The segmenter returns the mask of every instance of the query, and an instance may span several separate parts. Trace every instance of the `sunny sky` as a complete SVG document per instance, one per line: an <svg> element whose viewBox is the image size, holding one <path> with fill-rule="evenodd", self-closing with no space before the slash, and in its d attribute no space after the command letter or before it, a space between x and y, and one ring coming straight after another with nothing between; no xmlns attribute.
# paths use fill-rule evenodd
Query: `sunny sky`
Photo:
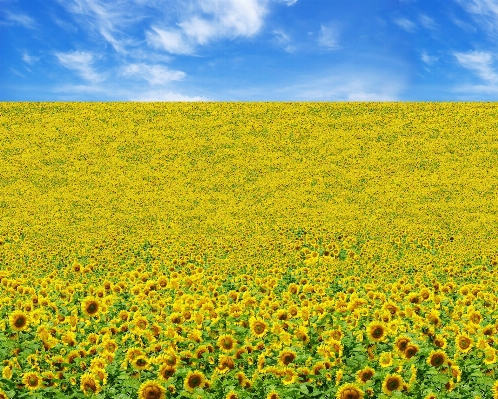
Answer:
<svg viewBox="0 0 498 399"><path fill-rule="evenodd" d="M497 101L498 95L498 0L84 0L0 0L0 101Z"/></svg>

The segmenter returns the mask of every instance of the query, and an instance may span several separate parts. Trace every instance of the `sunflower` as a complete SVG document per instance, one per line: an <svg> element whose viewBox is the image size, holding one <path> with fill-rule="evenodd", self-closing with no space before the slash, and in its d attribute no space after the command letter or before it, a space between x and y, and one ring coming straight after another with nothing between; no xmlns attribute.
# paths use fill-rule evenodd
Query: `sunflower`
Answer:
<svg viewBox="0 0 498 399"><path fill-rule="evenodd" d="M206 379L203 373L199 371L189 371L184 380L184 387L188 392L193 393L194 389L197 388L201 388L205 385Z"/></svg>
<svg viewBox="0 0 498 399"><path fill-rule="evenodd" d="M426 361L428 365L438 368L439 367L446 363L448 359L447 355L444 351L438 350L436 351L432 350L429 355Z"/></svg>
<svg viewBox="0 0 498 399"><path fill-rule="evenodd" d="M11 379L13 374L12 371L12 367L8 365L4 367L2 371L2 377L6 379Z"/></svg>
<svg viewBox="0 0 498 399"><path fill-rule="evenodd" d="M387 367L391 366L393 363L392 353L390 352L383 352L379 357L379 365L384 368Z"/></svg>
<svg viewBox="0 0 498 399"><path fill-rule="evenodd" d="M298 340L304 343L308 343L310 340L307 328L304 326L299 326L299 327L294 333L294 334Z"/></svg>
<svg viewBox="0 0 498 399"><path fill-rule="evenodd" d="M232 391L230 392L226 395L225 399L237 399L239 398L236 392Z"/></svg>
<svg viewBox="0 0 498 399"><path fill-rule="evenodd" d="M400 390L403 388L404 382L401 376L397 374L388 374L385 378L382 385L382 389L385 394L390 396L394 390Z"/></svg>
<svg viewBox="0 0 498 399"><path fill-rule="evenodd" d="M409 344L408 344L404 352L404 356L408 359L409 359L416 355L420 349L416 344L411 343Z"/></svg>
<svg viewBox="0 0 498 399"><path fill-rule="evenodd" d="M101 391L101 387L99 382L92 374L88 373L81 375L80 384L80 388L82 392L86 395L93 393L98 393Z"/></svg>
<svg viewBox="0 0 498 399"><path fill-rule="evenodd" d="M158 373L159 375L159 379L162 380L166 381L168 379L173 376L176 371L176 368L168 365L166 364L162 364L159 369Z"/></svg>
<svg viewBox="0 0 498 399"><path fill-rule="evenodd" d="M436 336L433 342L434 342L434 345L441 349L446 349L447 345L447 340L443 336L437 335Z"/></svg>
<svg viewBox="0 0 498 399"><path fill-rule="evenodd" d="M30 391L39 389L41 387L42 383L42 378L38 373L32 372L26 372L28 373L24 373L22 378L22 382L26 387Z"/></svg>
<svg viewBox="0 0 498 399"><path fill-rule="evenodd" d="M495 381L492 387L493 399L498 399L498 380L496 381Z"/></svg>
<svg viewBox="0 0 498 399"><path fill-rule="evenodd" d="M395 345L398 350L398 351L403 352L405 351L407 346L410 342L410 338L409 338L405 336L398 336L395 341Z"/></svg>
<svg viewBox="0 0 498 399"><path fill-rule="evenodd" d="M364 395L364 393L359 387L352 383L349 383L342 385L338 390L336 394L336 399L362 399Z"/></svg>
<svg viewBox="0 0 498 399"><path fill-rule="evenodd" d="M434 393L430 393L428 394L423 398L426 399L437 399L437 397Z"/></svg>
<svg viewBox="0 0 498 399"><path fill-rule="evenodd" d="M84 315L88 317L92 317L98 315L101 310L102 306L99 300L94 297L88 297L83 301L81 305Z"/></svg>
<svg viewBox="0 0 498 399"><path fill-rule="evenodd" d="M0 399L9 399L6 393L1 389L0 390Z"/></svg>
<svg viewBox="0 0 498 399"><path fill-rule="evenodd" d="M380 342L385 338L386 334L387 334L385 325L382 323L374 321L369 324L367 328L367 335L370 341L376 342Z"/></svg>
<svg viewBox="0 0 498 399"><path fill-rule="evenodd" d="M491 347L484 349L484 361L487 365L496 363L497 359L497 354L495 349Z"/></svg>
<svg viewBox="0 0 498 399"><path fill-rule="evenodd" d="M145 370L149 368L149 362L146 357L141 355L141 356L136 357L133 361L131 361L132 366L137 370Z"/></svg>
<svg viewBox="0 0 498 399"><path fill-rule="evenodd" d="M297 356L295 352L291 350L285 350L281 352L280 351L279 358L280 364L283 366L287 366L295 360Z"/></svg>
<svg viewBox="0 0 498 399"><path fill-rule="evenodd" d="M267 333L268 327L267 323L263 320L259 318L251 317L249 323L252 335L253 335L258 338L261 338Z"/></svg>
<svg viewBox="0 0 498 399"><path fill-rule="evenodd" d="M464 334L458 334L455 339L457 348L457 350L464 353L468 353L471 350L472 346L472 340L468 335Z"/></svg>
<svg viewBox="0 0 498 399"><path fill-rule="evenodd" d="M358 371L356 375L356 381L359 383L365 383L373 377L375 373L375 370L367 366L366 367Z"/></svg>
<svg viewBox="0 0 498 399"><path fill-rule="evenodd" d="M18 310L19 311L15 311L11 314L9 319L10 323L12 329L17 332L25 330L28 328L29 320L28 315L23 312Z"/></svg>
<svg viewBox="0 0 498 399"><path fill-rule="evenodd" d="M456 380L457 383L461 381L461 378L462 372L459 366L455 365L452 365L451 368L451 374L453 379L457 379Z"/></svg>
<svg viewBox="0 0 498 399"><path fill-rule="evenodd" d="M150 380L141 384L138 390L138 399L165 399L166 395L165 396L166 389L157 381Z"/></svg>
<svg viewBox="0 0 498 399"><path fill-rule="evenodd" d="M280 397L277 391L273 390L271 391L267 394L266 399L280 399Z"/></svg>
<svg viewBox="0 0 498 399"><path fill-rule="evenodd" d="M229 353L230 352L234 349L236 342L236 340L230 335L223 335L218 338L217 343L217 344L223 352Z"/></svg>

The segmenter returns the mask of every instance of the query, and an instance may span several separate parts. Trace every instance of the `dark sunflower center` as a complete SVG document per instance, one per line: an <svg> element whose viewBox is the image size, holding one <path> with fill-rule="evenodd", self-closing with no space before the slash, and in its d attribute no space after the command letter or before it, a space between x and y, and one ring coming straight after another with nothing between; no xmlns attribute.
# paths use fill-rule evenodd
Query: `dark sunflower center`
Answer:
<svg viewBox="0 0 498 399"><path fill-rule="evenodd" d="M172 369L165 369L163 372L163 377L167 378L171 377L174 373L174 370Z"/></svg>
<svg viewBox="0 0 498 399"><path fill-rule="evenodd" d="M142 367L146 365L147 363L145 359L138 359L136 363L139 367Z"/></svg>
<svg viewBox="0 0 498 399"><path fill-rule="evenodd" d="M437 367L443 364L444 360L443 356L441 355L435 355L431 360L431 365Z"/></svg>
<svg viewBox="0 0 498 399"><path fill-rule="evenodd" d="M84 385L85 390L90 390L94 392L96 392L96 384L92 381L86 381Z"/></svg>
<svg viewBox="0 0 498 399"><path fill-rule="evenodd" d="M38 382L38 378L36 376L32 376L30 377L29 377L28 381L28 385L32 387L37 386Z"/></svg>
<svg viewBox="0 0 498 399"><path fill-rule="evenodd" d="M396 379L389 379L386 384L387 388L391 391L396 390L399 386L399 381Z"/></svg>
<svg viewBox="0 0 498 399"><path fill-rule="evenodd" d="M257 334L261 334L264 330L264 325L260 324L262 323L257 323L256 325L255 323L254 330Z"/></svg>
<svg viewBox="0 0 498 399"><path fill-rule="evenodd" d="M468 348L470 345L470 341L467 339L461 339L460 342L460 347L464 349Z"/></svg>
<svg viewBox="0 0 498 399"><path fill-rule="evenodd" d="M96 313L98 309L98 305L94 302L93 302L89 304L87 308L87 312L90 314L92 314Z"/></svg>
<svg viewBox="0 0 498 399"><path fill-rule="evenodd" d="M158 387L152 386L151 387L147 387L145 390L144 395L146 399L159 399L161 395L161 391Z"/></svg>
<svg viewBox="0 0 498 399"><path fill-rule="evenodd" d="M200 385L201 384L201 380L200 376L194 375L195 376L191 376L188 381L188 385L193 388L194 388Z"/></svg>
<svg viewBox="0 0 498 399"><path fill-rule="evenodd" d="M288 353L283 356L283 363L286 365L290 364L295 358L294 354L290 353Z"/></svg>
<svg viewBox="0 0 498 399"><path fill-rule="evenodd" d="M373 330L372 335L374 338L378 338L382 337L384 331L383 330L381 327L377 327Z"/></svg>
<svg viewBox="0 0 498 399"><path fill-rule="evenodd" d="M232 341L228 339L225 339L222 344L225 349L231 349L233 345L232 346Z"/></svg>
<svg viewBox="0 0 498 399"><path fill-rule="evenodd" d="M349 388L344 391L341 396L341 399L358 399L359 397L359 392L354 389Z"/></svg>
<svg viewBox="0 0 498 399"><path fill-rule="evenodd" d="M26 318L23 316L18 316L14 323L17 328L21 328L25 326L26 324Z"/></svg>
<svg viewBox="0 0 498 399"><path fill-rule="evenodd" d="M362 376L362 381L366 382L367 381L372 377L372 372L370 371L365 371Z"/></svg>

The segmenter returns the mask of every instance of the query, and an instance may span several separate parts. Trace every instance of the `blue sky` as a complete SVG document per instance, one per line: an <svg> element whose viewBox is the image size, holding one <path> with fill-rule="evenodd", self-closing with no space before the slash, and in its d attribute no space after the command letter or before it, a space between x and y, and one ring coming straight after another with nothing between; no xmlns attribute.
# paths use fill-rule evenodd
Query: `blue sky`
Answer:
<svg viewBox="0 0 498 399"><path fill-rule="evenodd" d="M498 0L112 0L0 0L0 101L497 101L498 95Z"/></svg>

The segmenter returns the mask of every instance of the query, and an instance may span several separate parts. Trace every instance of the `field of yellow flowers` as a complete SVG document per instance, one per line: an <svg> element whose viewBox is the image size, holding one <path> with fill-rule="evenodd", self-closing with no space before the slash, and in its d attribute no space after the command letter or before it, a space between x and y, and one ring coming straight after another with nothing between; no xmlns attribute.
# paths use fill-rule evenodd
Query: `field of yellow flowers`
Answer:
<svg viewBox="0 0 498 399"><path fill-rule="evenodd" d="M291 399L296 398L363 399L407 398L422 399L463 398L498 399L498 201L498 105L489 103L12 103L0 103L0 399L131 398Z"/></svg>

